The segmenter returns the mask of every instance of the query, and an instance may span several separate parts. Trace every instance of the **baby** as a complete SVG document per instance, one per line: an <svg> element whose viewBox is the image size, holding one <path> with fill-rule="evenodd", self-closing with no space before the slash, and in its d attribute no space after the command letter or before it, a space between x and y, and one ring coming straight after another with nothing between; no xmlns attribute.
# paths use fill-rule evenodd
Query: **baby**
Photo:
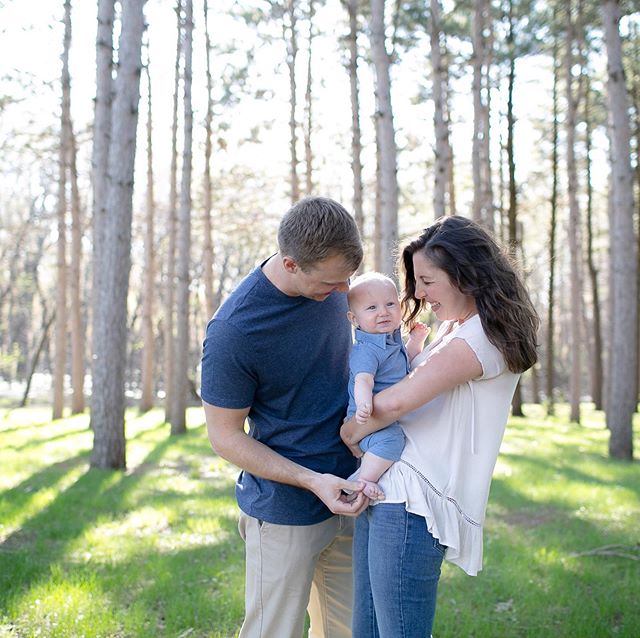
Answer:
<svg viewBox="0 0 640 638"><path fill-rule="evenodd" d="M349 310L347 314L349 321L355 326L355 341L350 354L349 398L348 417L355 416L357 423L365 424L372 412L372 395L401 380L409 371L409 362L422 351L430 329L423 323L418 322L412 327L405 348L401 335L402 314L396 286L390 278L379 273L374 272L364 274L353 280L348 293ZM385 428L363 438L359 444L364 453L359 469L350 479L365 482L364 493L372 500L384 500L384 493L376 483L382 475L400 456L404 446L404 434L399 424L395 422Z"/></svg>

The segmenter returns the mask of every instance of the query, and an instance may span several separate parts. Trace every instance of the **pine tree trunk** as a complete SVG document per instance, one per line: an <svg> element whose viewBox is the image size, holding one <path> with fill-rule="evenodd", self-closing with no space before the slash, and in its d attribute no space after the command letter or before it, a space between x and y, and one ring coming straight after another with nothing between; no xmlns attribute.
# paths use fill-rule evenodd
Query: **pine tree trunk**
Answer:
<svg viewBox="0 0 640 638"><path fill-rule="evenodd" d="M207 111L205 119L205 156L203 181L204 197L203 224L203 266L204 270L203 277L205 289L205 299L208 319L212 317L216 309L213 272L214 252L212 233L212 186L210 166L211 162L212 148L213 90L213 84L210 65L211 43L208 25L208 3L204 1L204 19L207 98Z"/></svg>
<svg viewBox="0 0 640 638"><path fill-rule="evenodd" d="M306 187L306 196L313 194L313 157L311 140L312 136L312 88L313 84L312 69L312 50L314 30L314 18L315 10L313 0L309 0L309 14L308 53L307 76L307 82L305 96L305 113L306 117L305 138Z"/></svg>
<svg viewBox="0 0 640 638"><path fill-rule="evenodd" d="M357 23L358 7L358 0L342 0L349 14L349 68L352 126L352 162L353 184L353 201L354 217L362 237L364 238L363 190L362 177L362 162L361 158L362 148L361 136L358 71L358 50L357 43L358 27Z"/></svg>
<svg viewBox="0 0 640 638"><path fill-rule="evenodd" d="M167 226L168 242L166 259L167 269L166 280L167 284L166 298L164 356L165 410L165 421L169 422L173 413L173 406L175 394L174 387L174 379L175 363L174 359L175 347L175 289L176 285L175 274L177 201L177 145L180 66L182 43L182 0L178 0L176 9L177 25L177 37L174 72L174 83L172 120L170 178L170 187Z"/></svg>
<svg viewBox="0 0 640 638"><path fill-rule="evenodd" d="M585 161L586 165L587 197L587 265L592 294L593 326L591 330L593 337L592 377L591 392L593 401L597 410L603 410L603 389L604 385L603 364L603 354L604 348L603 344L598 281L598 272L595 262L593 244L593 189L591 177L591 146L592 134L590 104L590 96L591 88L587 77L587 84L585 88L585 104L584 108L586 129L585 133L586 145Z"/></svg>
<svg viewBox="0 0 640 638"><path fill-rule="evenodd" d="M616 0L605 0L601 5L607 55L607 93L610 122L609 131L612 167L612 203L610 221L611 247L610 251L611 299L610 393L606 408L607 424L610 430L609 453L611 457L629 460L633 460L633 436L632 419L637 404L636 377L638 366L637 322L638 272L631 264L637 265L637 250L633 220L634 204L633 195L633 175L630 160L630 128L620 34L619 30L620 6Z"/></svg>
<svg viewBox="0 0 640 638"><path fill-rule="evenodd" d="M53 402L52 419L63 417L64 401L64 380L66 368L67 328L67 271L66 244L67 182L66 177L70 151L70 91L69 52L71 44L71 0L65 0L64 31L64 41L62 59L62 74L61 78L62 94L61 125L59 153L59 163L57 225L58 232L57 243L56 319L55 326L55 354L53 370Z"/></svg>
<svg viewBox="0 0 640 638"><path fill-rule="evenodd" d="M449 151L450 151L448 123L445 119L445 92L443 88L443 81L444 77L442 55L440 39L441 35L441 15L440 0L430 0L430 30L432 77L432 88L434 108L435 150L434 182L433 201L434 215L436 219L446 214L446 196L450 183L449 173L450 163Z"/></svg>
<svg viewBox="0 0 640 638"><path fill-rule="evenodd" d="M84 385L85 373L85 335L82 317L81 282L82 227L82 215L80 197L78 185L76 141L72 125L70 125L70 156L69 175L71 183L72 240L71 247L70 282L71 344L71 377L72 397L71 414L78 414L83 413L85 408Z"/></svg>
<svg viewBox="0 0 640 638"><path fill-rule="evenodd" d="M174 391L173 412L171 418L171 435L186 433L186 405L189 394L188 387L189 337L189 303L191 232L191 186L193 130L192 87L193 19L193 7L192 0L185 0L184 45L184 139L179 216L178 215L177 244L178 250L176 312L176 337L174 357Z"/></svg>
<svg viewBox="0 0 640 638"><path fill-rule="evenodd" d="M570 343L571 347L570 358L570 420L580 424L581 366L581 303L582 299L580 282L581 240L581 228L575 148L577 101L573 88L572 67L573 67L574 25L572 19L571 2L567 6L567 30L565 68L567 99L566 130L568 190L569 210L569 235L568 240L570 252L570 294L571 306Z"/></svg>
<svg viewBox="0 0 640 638"><path fill-rule="evenodd" d="M513 105L513 94L515 83L515 56L513 22L512 10L514 5L510 1L509 24L509 31L507 37L509 56L509 65L507 111L507 157L509 178L508 183L509 197L508 220L508 244L512 257L516 260L519 250L519 241L517 223L517 190L515 178L515 161L514 138L515 119ZM522 405L521 381L519 381L515 390L512 402L512 412L514 416L524 416Z"/></svg>
<svg viewBox="0 0 640 638"><path fill-rule="evenodd" d="M390 87L390 57L386 49L385 38L384 0L371 0L371 20L370 27L371 49L375 72L376 113L376 141L378 164L377 202L376 206L379 217L379 232L376 233L380 243L377 252L379 256L379 270L396 279L395 257L398 235L398 198L396 149Z"/></svg>
<svg viewBox="0 0 640 638"><path fill-rule="evenodd" d="M92 467L107 468L126 468L126 448L124 432L124 413L125 409L124 374L126 363L127 331L127 300L130 266L132 203L141 66L141 44L144 27L143 0L123 0L119 49L119 66L116 79L108 166L103 264L106 266L101 278L103 287L94 311L97 328L91 413L94 441L91 462Z"/></svg>
<svg viewBox="0 0 640 638"><path fill-rule="evenodd" d="M297 37L296 0L288 0L287 11L289 19L289 35L287 38L287 30L286 21L283 19L283 36L287 45L287 64L289 72L290 90L290 116L289 120L290 134L290 178L291 200L292 204L298 201L300 197L300 190L298 172L296 111L297 105L297 90L295 74L295 67L298 50Z"/></svg>
<svg viewBox="0 0 640 638"><path fill-rule="evenodd" d="M92 289L91 296L92 322L91 337L92 341L91 352L96 353L99 332L98 324L95 314L103 289L102 277L106 271L103 254L105 236L108 159L110 140L111 115L113 96L113 34L115 7L115 0L98 0L98 21L96 39L96 90L93 135L92 162L92 210L93 214L92 271ZM92 388L96 372L96 363L92 356L91 363Z"/></svg>
<svg viewBox="0 0 640 638"><path fill-rule="evenodd" d="M548 288L547 317L546 360L546 387L547 413L550 417L555 414L555 399L554 395L555 383L555 283L556 261L556 226L558 198L558 167L559 163L558 154L559 123L558 118L558 100L559 52L558 39L554 35L553 54L553 122L552 147L552 180L551 207L549 231L549 271ZM555 23L558 9L554 8L554 21Z"/></svg>
<svg viewBox="0 0 640 638"><path fill-rule="evenodd" d="M493 234L495 229L491 159L490 147L491 131L490 121L491 105L491 79L490 75L492 62L493 40L493 26L490 8L491 4L487 2L485 6L486 14L485 24L488 25L490 35L485 42L484 48L484 72L483 76L484 90L486 96L483 111L484 124L483 129L483 137L481 146L482 152L482 204L484 223L485 227Z"/></svg>
<svg viewBox="0 0 640 638"><path fill-rule="evenodd" d="M147 180L145 230L144 247L144 269L142 323L142 338L143 342L142 357L140 411L145 412L151 409L154 404L154 379L155 337L153 327L154 297L155 287L155 234L154 230L155 218L155 206L152 138L153 134L152 109L152 92L150 68L150 56L146 63L147 89L147 137L146 142Z"/></svg>
<svg viewBox="0 0 640 638"><path fill-rule="evenodd" d="M472 212L472 218L478 223L484 223L483 196L484 185L482 180L483 142L485 120L482 93L483 68L485 55L484 46L485 42L484 35L486 12L486 0L474 0L473 29L473 48L472 61L473 75L472 86L474 121L472 148L473 207Z"/></svg>

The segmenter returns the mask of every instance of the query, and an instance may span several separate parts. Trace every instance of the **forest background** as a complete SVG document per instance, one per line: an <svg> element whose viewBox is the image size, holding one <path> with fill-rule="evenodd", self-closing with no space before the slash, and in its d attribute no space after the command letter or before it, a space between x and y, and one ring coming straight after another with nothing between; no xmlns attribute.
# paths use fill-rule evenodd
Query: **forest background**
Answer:
<svg viewBox="0 0 640 638"><path fill-rule="evenodd" d="M440 215L457 213L477 219L501 240L520 264L542 320L539 364L524 376L514 401L513 414L521 414L523 401L543 404L552 415L557 401L569 401L571 420L580 422L582 401L606 411L611 456L633 460L632 418L638 403L638 190L640 186L640 6L638 2L499 0L404 2L337 0L158 1L28 2L5 0L0 5L0 391L6 401L49 400L53 418L89 409L94 437L92 467L126 467L125 405L163 406L173 435L186 431L186 406L198 403L199 351L207 320L243 275L275 250L275 229L288 205L309 193L341 200L355 215L367 247L364 267L394 273L397 247Z"/></svg>

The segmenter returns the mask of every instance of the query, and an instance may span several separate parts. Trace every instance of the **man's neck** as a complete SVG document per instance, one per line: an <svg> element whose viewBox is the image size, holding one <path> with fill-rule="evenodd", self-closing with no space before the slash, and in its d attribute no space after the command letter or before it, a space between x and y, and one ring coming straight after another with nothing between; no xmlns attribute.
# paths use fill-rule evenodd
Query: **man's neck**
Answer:
<svg viewBox="0 0 640 638"><path fill-rule="evenodd" d="M281 292L289 296L295 296L295 292L291 290L288 274L284 268L281 255L278 252L267 260L262 267L262 271L269 281Z"/></svg>

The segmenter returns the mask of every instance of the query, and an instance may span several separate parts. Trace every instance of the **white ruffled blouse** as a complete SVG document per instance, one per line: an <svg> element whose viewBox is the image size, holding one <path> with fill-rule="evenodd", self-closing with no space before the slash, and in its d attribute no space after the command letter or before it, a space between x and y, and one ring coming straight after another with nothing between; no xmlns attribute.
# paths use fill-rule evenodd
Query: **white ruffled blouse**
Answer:
<svg viewBox="0 0 640 638"><path fill-rule="evenodd" d="M472 348L482 367L482 375L435 398L400 420L406 435L406 444L401 458L384 474L379 483L386 496L385 503L405 503L408 511L424 517L430 533L446 546L445 559L459 566L470 575L476 575L482 568L483 542L483 526L491 479L508 417L512 398L519 376L509 371L501 353L487 338L477 314L460 325L447 321L442 323L432 343L411 362L413 369L453 339L462 339Z"/></svg>

